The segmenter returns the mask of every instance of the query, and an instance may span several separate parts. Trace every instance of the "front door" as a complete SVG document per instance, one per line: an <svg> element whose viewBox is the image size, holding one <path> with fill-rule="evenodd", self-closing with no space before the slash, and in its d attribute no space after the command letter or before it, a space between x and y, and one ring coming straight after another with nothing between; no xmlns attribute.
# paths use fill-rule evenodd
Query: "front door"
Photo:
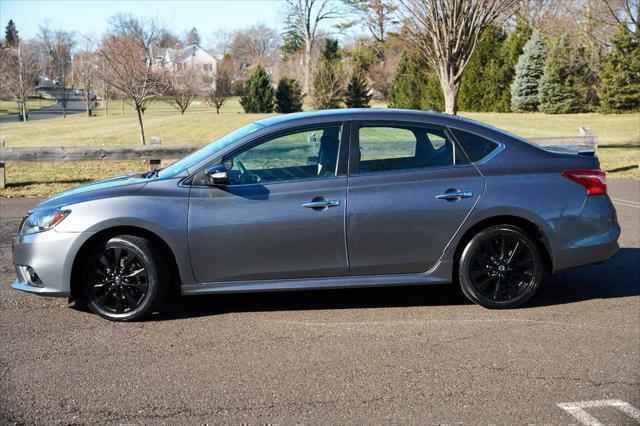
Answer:
<svg viewBox="0 0 640 426"><path fill-rule="evenodd" d="M347 231L348 250L352 275L368 275L427 272L435 265L446 247L483 192L484 182L476 168L470 164L446 129L437 127L408 124L361 123L352 127L353 150L357 153L351 161L348 190Z"/></svg>
<svg viewBox="0 0 640 426"><path fill-rule="evenodd" d="M227 169L229 184L215 187L194 184L191 191L189 215L189 243L193 269L196 279L201 282L216 282L306 278L348 275L348 262L345 244L344 219L346 200L346 159L348 132L343 132L343 124L330 124L280 132L241 149L221 160ZM197 176L194 182L203 182Z"/></svg>

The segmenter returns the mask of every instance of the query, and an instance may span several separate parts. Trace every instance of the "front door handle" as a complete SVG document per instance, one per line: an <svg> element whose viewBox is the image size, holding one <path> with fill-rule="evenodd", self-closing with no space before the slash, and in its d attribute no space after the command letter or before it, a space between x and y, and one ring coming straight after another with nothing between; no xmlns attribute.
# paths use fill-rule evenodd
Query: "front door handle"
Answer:
<svg viewBox="0 0 640 426"><path fill-rule="evenodd" d="M324 210L330 207L335 207L340 205L340 201L336 200L330 200L318 197L316 197L309 202L302 204L302 207L309 208L316 210Z"/></svg>
<svg viewBox="0 0 640 426"><path fill-rule="evenodd" d="M449 190L444 193L435 196L436 199L450 201L450 202L454 201L458 201L463 198L468 198L473 196L473 193L471 191Z"/></svg>

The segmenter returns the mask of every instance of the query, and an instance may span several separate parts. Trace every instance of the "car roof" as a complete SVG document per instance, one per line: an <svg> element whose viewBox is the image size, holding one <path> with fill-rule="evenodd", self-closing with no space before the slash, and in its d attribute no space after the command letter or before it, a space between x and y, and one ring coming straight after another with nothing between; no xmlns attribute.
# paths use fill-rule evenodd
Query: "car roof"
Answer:
<svg viewBox="0 0 640 426"><path fill-rule="evenodd" d="M424 118L428 117L432 118L453 117L434 111L423 111L399 109L354 108L336 109L321 110L284 114L266 118L256 121L257 124L269 126L291 122L302 121L310 121L319 119L322 121L329 121L332 119L344 120L383 119L381 118L390 119L394 117L407 119L413 117L420 116Z"/></svg>
<svg viewBox="0 0 640 426"><path fill-rule="evenodd" d="M454 115L447 114L436 111L425 111L404 109L382 108L347 108L343 109L335 109L321 110L284 114L274 116L255 121L255 123L266 127L285 125L302 125L334 121L351 120L381 120L390 121L397 120L399 121L424 120L430 123L448 126L477 127L500 132L500 130L492 126L470 119Z"/></svg>

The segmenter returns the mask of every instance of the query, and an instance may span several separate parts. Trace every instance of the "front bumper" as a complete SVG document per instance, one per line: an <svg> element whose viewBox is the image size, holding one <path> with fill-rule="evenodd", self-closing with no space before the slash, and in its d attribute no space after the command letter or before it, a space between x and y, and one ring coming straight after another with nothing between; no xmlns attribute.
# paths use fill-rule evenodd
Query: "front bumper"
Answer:
<svg viewBox="0 0 640 426"><path fill-rule="evenodd" d="M17 280L11 285L14 289L45 296L70 297L70 281L74 258L77 250L88 236L83 233L59 233L54 230L18 237L14 241L12 248L14 265L16 270Z"/></svg>

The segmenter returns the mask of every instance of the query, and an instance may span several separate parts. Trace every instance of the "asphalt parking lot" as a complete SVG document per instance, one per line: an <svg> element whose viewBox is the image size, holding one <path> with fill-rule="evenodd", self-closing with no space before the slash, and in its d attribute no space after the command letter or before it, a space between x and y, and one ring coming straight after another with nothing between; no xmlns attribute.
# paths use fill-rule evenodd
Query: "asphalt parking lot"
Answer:
<svg viewBox="0 0 640 426"><path fill-rule="evenodd" d="M128 324L112 323L73 308L62 299L38 298L9 289L15 275L11 264L11 241L20 217L37 199L0 199L0 423L83 423L88 422L143 423L338 423L577 423L596 419L603 423L640 424L640 288L640 180L609 180L609 189L622 225L621 250L604 264L563 272L549 278L532 302L518 310L492 311L470 304L449 287L421 287L215 296L176 299L150 321Z"/></svg>

